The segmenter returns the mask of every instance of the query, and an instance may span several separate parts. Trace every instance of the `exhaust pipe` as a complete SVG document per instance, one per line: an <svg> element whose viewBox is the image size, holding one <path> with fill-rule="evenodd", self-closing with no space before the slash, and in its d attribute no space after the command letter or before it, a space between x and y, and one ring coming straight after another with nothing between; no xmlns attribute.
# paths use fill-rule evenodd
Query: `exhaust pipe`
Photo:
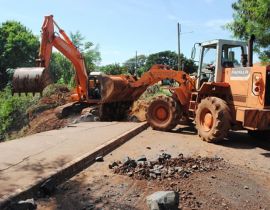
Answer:
<svg viewBox="0 0 270 210"><path fill-rule="evenodd" d="M255 39L255 35L252 34L249 40L248 41L248 66L251 67L253 66L253 44Z"/></svg>

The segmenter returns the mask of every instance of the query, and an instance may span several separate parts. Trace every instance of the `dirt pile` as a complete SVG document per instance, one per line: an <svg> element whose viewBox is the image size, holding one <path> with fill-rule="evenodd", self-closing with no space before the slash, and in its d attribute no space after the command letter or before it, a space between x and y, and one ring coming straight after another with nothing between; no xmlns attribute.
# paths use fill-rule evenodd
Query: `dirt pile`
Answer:
<svg viewBox="0 0 270 210"><path fill-rule="evenodd" d="M184 157L183 154L179 154L179 156L175 158L171 158L171 155L164 153L162 153L157 160L153 161L149 161L144 157L137 160L137 161L128 157L122 162L120 161L112 163L109 167L113 170L114 173L123 175L127 175L136 179L142 180L143 179L150 180L154 180L156 179L161 180L169 178L169 179L173 179L188 178L191 174L201 172L206 172L213 171L219 168L222 163L222 158L217 158L201 157L199 156L195 158L191 157Z"/></svg>
<svg viewBox="0 0 270 210"><path fill-rule="evenodd" d="M132 119L134 117L136 117L137 120L141 122L146 121L146 117L145 117L147 106L148 108L148 102L145 100L138 100L134 102L131 108L131 110L129 114L129 118Z"/></svg>
<svg viewBox="0 0 270 210"><path fill-rule="evenodd" d="M64 85L58 85L54 84L47 87L44 91L44 96L40 98L36 104L28 109L27 112L29 116L30 120L34 118L38 115L44 111L55 108L55 107L63 105L69 102L70 102L70 97L71 93L68 88Z"/></svg>
<svg viewBox="0 0 270 210"><path fill-rule="evenodd" d="M63 105L70 102L70 96L71 92L69 90L65 85L60 85L54 84L47 87L44 91L44 95L38 100L36 104L30 107L27 111L29 121L27 125L20 131L16 134L12 134L15 138L46 131L61 128L72 122L74 120L74 116L69 118L63 119L58 119L55 114L54 109L59 106Z"/></svg>

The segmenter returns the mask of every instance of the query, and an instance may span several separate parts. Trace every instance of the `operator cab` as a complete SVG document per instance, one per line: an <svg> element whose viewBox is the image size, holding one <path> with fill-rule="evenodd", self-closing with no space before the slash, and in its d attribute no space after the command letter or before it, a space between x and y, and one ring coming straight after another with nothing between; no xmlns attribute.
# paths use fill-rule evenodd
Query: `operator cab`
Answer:
<svg viewBox="0 0 270 210"><path fill-rule="evenodd" d="M101 72L91 72L89 75L88 79L89 83L88 82L89 86L88 95L89 99L101 99L101 87L100 83L99 78L102 74Z"/></svg>
<svg viewBox="0 0 270 210"><path fill-rule="evenodd" d="M199 89L204 82L222 82L222 75L224 71L224 68L228 68L245 67L247 64L247 43L239 41L226 40L218 39L219 40L214 40L201 43L198 43L200 47L199 64L197 75L198 79L196 84L196 88ZM192 53L192 57L195 58L195 44Z"/></svg>

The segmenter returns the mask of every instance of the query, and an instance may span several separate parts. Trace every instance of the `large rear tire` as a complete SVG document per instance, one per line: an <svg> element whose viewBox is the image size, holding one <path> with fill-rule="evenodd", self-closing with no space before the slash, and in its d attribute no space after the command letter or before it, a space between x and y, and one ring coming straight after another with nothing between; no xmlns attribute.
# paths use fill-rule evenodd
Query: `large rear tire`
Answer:
<svg viewBox="0 0 270 210"><path fill-rule="evenodd" d="M198 131L198 135L200 136L202 140L213 143L221 140L225 138L227 135L231 127L231 117L230 110L226 102L223 100L219 98L215 97L207 97L200 102L196 111L195 123Z"/></svg>
<svg viewBox="0 0 270 210"><path fill-rule="evenodd" d="M180 105L171 97L161 96L160 96L153 99L152 100L149 105L146 112L146 119L147 121L153 129L165 131L169 131L174 128L175 128L178 123L180 119L181 113Z"/></svg>

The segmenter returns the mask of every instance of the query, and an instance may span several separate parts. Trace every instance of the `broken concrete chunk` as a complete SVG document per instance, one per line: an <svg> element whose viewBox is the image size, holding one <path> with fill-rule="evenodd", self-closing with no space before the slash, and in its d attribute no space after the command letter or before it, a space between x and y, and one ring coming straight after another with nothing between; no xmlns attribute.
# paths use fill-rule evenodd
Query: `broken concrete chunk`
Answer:
<svg viewBox="0 0 270 210"><path fill-rule="evenodd" d="M136 161L128 157L126 157L125 159L124 157L123 164L125 166L129 166L127 167L135 168L137 165Z"/></svg>
<svg viewBox="0 0 270 210"><path fill-rule="evenodd" d="M147 161L147 159L145 155L143 155L136 160L138 161Z"/></svg>
<svg viewBox="0 0 270 210"><path fill-rule="evenodd" d="M160 162L162 162L171 158L171 155L166 153L161 153L163 154L159 155L158 160Z"/></svg>
<svg viewBox="0 0 270 210"><path fill-rule="evenodd" d="M157 192L156 192L146 198L147 205L150 210L176 210L178 209L179 201L179 195L177 192L171 191L159 191Z"/></svg>
<svg viewBox="0 0 270 210"><path fill-rule="evenodd" d="M111 169L115 167L119 166L117 162L112 162L114 163L109 164L109 169Z"/></svg>

